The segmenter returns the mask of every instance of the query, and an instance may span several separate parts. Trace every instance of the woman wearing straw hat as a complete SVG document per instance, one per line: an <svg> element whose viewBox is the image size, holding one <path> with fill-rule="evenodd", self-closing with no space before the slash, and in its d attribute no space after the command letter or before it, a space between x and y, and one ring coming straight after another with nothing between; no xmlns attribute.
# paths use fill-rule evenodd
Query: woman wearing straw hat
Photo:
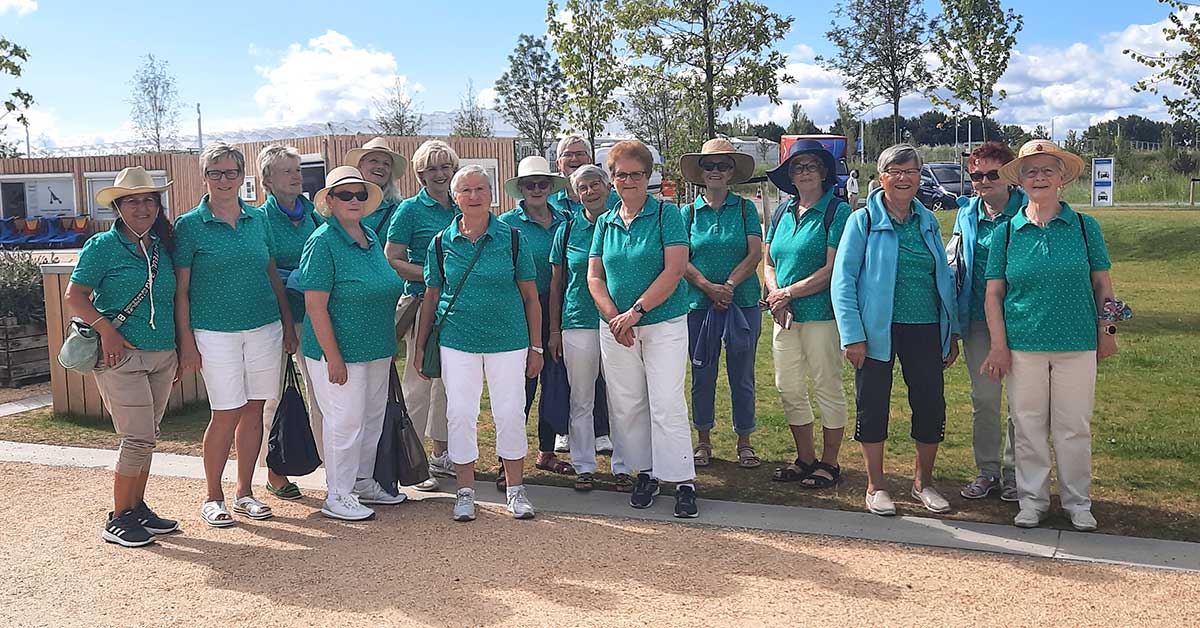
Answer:
<svg viewBox="0 0 1200 628"><path fill-rule="evenodd" d="M773 212L766 239L768 245L764 272L768 303L774 320L773 347L775 382L796 448L795 462L775 469L772 479L783 482L798 481L803 488L820 489L832 487L840 478L839 454L847 421L847 405L842 386L842 362L841 347L829 289L835 255L852 208L835 194L837 179L834 156L817 141L799 140L792 145L787 158L767 175L780 191L793 195ZM814 415L808 389L811 381L814 400L821 413L822 451L818 459L814 435Z"/></svg>
<svg viewBox="0 0 1200 628"><path fill-rule="evenodd" d="M282 377L279 355L284 351L294 353L298 344L284 287L274 261L275 245L265 213L240 201L238 193L245 175L244 155L234 147L218 142L207 146L199 159L207 191L199 205L176 220L177 249L174 258L177 280L175 315L179 341L180 368L185 371L201 369L213 415L203 438L207 496L200 510L203 521L214 528L234 525L225 503L221 477L235 441L237 449L237 489L233 512L256 520L273 516L270 507L253 497L251 483L262 440L264 402L279 396Z"/></svg>
<svg viewBox="0 0 1200 628"><path fill-rule="evenodd" d="M66 291L65 301L72 314L86 322L99 333L105 369L95 372L96 382L120 440L113 484L114 511L109 512L102 533L103 540L130 548L154 543L154 536L175 531L177 522L157 516L145 503L145 491L160 423L170 396L177 365L174 314L175 275L171 255L175 246L173 230L163 211L162 193L171 185L155 186L150 175L140 166L122 169L113 185L96 192L96 206L113 208L119 218L109 230L92 236L84 245ZM112 320L148 286L148 291L121 323Z"/></svg>
<svg viewBox="0 0 1200 628"><path fill-rule="evenodd" d="M405 174L408 160L402 155L392 150L383 137L375 137L361 147L347 151L344 163L357 169L365 180L379 187L382 192L382 201L378 208L361 223L364 227L370 228L378 237L385 237L392 217L403 198L397 181Z"/></svg>
<svg viewBox="0 0 1200 628"><path fill-rule="evenodd" d="M396 344L395 333L380 333L393 328L395 306L404 288L401 279L391 270L376 234L360 223L378 207L383 195L379 187L363 178L355 168L342 165L326 176L326 186L313 197L316 207L327 220L306 242L298 271L307 309L301 346L323 411L323 446L328 494L321 512L328 517L351 521L371 518L375 512L364 504L399 504L406 496L388 494L373 478L376 453L383 425L389 381Z"/></svg>
<svg viewBox="0 0 1200 628"><path fill-rule="evenodd" d="M986 314L993 347L979 370L998 380L1007 374L1009 405L1015 430L1016 483L1020 510L1013 523L1021 527L1037 527L1047 515L1050 507L1051 439L1057 467L1057 481L1062 507L1076 530L1091 531L1098 525L1091 511L1091 430L1097 363L1118 352L1115 322L1128 316L1124 304L1115 299L1109 269L1111 265L1099 223L1090 216L1078 214L1059 198L1062 187L1079 175L1085 164L1079 157L1046 140L1034 140L1022 145L1017 158L1000 168L1002 179L1021 186L1028 196L1028 204L1012 218L988 256Z"/></svg>
<svg viewBox="0 0 1200 628"><path fill-rule="evenodd" d="M710 432L715 426L715 401L721 340L719 330L715 345L702 357L697 353L702 327L726 330L725 319L734 315L745 320L745 332L736 335L724 334L726 368L732 403L732 427L737 437L736 455L739 468L755 468L761 464L750 442L750 436L755 430L755 358L762 318L758 303L761 293L756 270L762 257L762 230L756 205L732 192L728 186L748 180L754 173L754 157L737 151L726 138L707 140L699 153L684 154L679 161L684 179L705 188L684 212L690 247L690 259L684 277L690 285L688 322L689 350L692 360L691 406L693 422L700 440L694 451L695 466L709 466L712 453Z"/></svg>
<svg viewBox="0 0 1200 628"><path fill-rule="evenodd" d="M535 155L522 159L518 166L517 175L505 182L504 190L507 195L519 201L518 207L501 215L498 220L520 231L536 266L536 284L542 313L542 338L548 337L550 330L549 304L551 276L550 249L555 235L565 223L572 218L570 214L559 210L549 204L548 198L566 187L566 180L560 175L551 172L545 157ZM562 385L567 379L563 362L559 359L552 357L545 361L540 376L542 391L539 403L538 437L539 449L535 464L536 468L559 474L574 475L572 466L556 457L556 437L565 437L566 427L569 422L569 395ZM526 383L525 410L527 417L538 389L539 378L531 378ZM502 475L497 481L498 485L504 480ZM556 431L555 424L563 427Z"/></svg>

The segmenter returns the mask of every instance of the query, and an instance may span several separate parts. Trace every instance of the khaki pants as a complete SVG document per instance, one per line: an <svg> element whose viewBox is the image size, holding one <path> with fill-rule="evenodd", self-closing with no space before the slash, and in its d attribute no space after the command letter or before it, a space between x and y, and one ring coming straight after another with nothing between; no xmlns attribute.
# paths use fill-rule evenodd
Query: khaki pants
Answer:
<svg viewBox="0 0 1200 628"><path fill-rule="evenodd" d="M159 432L159 427L168 404L176 371L177 357L175 351L152 351L130 350L128 359L122 366L95 373L96 382L105 406L111 415L115 431L121 438L115 471L118 475L135 478L149 467Z"/></svg>
<svg viewBox="0 0 1200 628"><path fill-rule="evenodd" d="M311 428L319 455L324 459L322 433L323 418L321 409L316 400L316 391L304 356L298 351L293 360L299 368L303 382L304 390ZM258 466L265 467L270 432L282 392L283 382L286 377L286 366L288 355L285 351L281 357L281 368L280 393L276 394L275 399L268 399L264 405L263 419L264 423L263 438L258 461ZM297 338L301 337L303 332L303 323L296 325Z"/></svg>
<svg viewBox="0 0 1200 628"><path fill-rule="evenodd" d="M814 399L821 412L823 429L843 429L847 423L847 406L841 378L842 372L842 355L836 321L795 322L788 330L775 323L773 337L773 352L776 384L789 425L802 426L813 423L814 417L809 398L808 383L812 382Z"/></svg>
<svg viewBox="0 0 1200 628"><path fill-rule="evenodd" d="M404 336L406 351L405 367L402 376L402 390L406 407L417 433L428 436L432 440L448 442L446 389L443 379L424 380L420 377L419 367L410 357L416 354L416 334L421 322L421 314L419 309L414 323Z"/></svg>

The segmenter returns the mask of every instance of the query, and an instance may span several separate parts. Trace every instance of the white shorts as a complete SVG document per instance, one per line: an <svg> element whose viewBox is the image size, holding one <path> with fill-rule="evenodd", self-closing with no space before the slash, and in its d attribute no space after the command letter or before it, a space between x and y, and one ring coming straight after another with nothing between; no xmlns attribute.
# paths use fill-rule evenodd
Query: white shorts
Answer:
<svg viewBox="0 0 1200 628"><path fill-rule="evenodd" d="M282 351L283 328L280 322L276 321L255 329L236 332L221 332L195 329L194 335L201 358L202 371L211 410L232 410L242 407L250 400L266 400L278 398L283 366L279 357Z"/></svg>

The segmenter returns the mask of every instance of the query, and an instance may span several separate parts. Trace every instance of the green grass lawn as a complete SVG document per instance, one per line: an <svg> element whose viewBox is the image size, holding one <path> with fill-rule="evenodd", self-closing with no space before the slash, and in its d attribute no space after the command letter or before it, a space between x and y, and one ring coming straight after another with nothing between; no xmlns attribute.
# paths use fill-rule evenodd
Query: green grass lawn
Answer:
<svg viewBox="0 0 1200 628"><path fill-rule="evenodd" d="M1121 326L1120 353L1100 366L1093 429L1094 455L1093 508L1104 532L1200 541L1200 393L1200 289L1200 212L1161 210L1098 210L1091 212L1102 225L1114 265L1113 274L1117 294L1132 305L1136 317ZM773 382L769 328L765 324L757 361L759 429L752 440L765 465L755 470L742 470L733 465L735 440L730 427L728 389L723 374L717 396L718 428L713 432L716 461L697 477L702 497L781 504L861 510L865 479L859 448L848 436L842 450L843 482L832 490L812 492L770 480L771 470L795 457L792 441ZM958 489L975 474L971 443L969 382L961 361L946 374L947 428L934 479L956 508L947 518L1009 523L1016 507L993 499L970 502L958 497ZM60 417L41 411L0 419L0 439L115 447L111 425L93 420ZM905 386L897 373L886 468L902 512L925 514L909 496L914 450L910 439ZM163 420L161 450L196 454L208 413L200 407ZM481 473L494 473L493 434L486 408L480 422ZM532 482L569 486L570 479L534 470L531 456L526 466ZM844 387L853 405L852 371L844 370ZM939 216L947 237L954 218L949 212ZM1056 515L1048 525L1066 526L1065 518ZM530 443L535 443L536 421L530 420Z"/></svg>

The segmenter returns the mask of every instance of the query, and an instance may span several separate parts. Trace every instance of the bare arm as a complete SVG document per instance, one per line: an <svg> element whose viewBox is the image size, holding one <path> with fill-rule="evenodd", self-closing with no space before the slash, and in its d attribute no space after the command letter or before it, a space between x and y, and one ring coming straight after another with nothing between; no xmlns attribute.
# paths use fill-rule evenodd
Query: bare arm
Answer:
<svg viewBox="0 0 1200 628"><path fill-rule="evenodd" d="M328 309L330 292L312 290L305 290L305 302L306 314L311 324L315 335L327 362L330 382L339 385L344 384L347 378L346 367L337 343Z"/></svg>
<svg viewBox="0 0 1200 628"><path fill-rule="evenodd" d="M202 367L201 359L190 323L190 267L179 267L175 268L176 280L175 313L177 340L179 348L179 368L180 372L197 371Z"/></svg>
<svg viewBox="0 0 1200 628"><path fill-rule="evenodd" d="M1097 312L1102 312L1106 299L1115 299L1111 276L1108 270L1090 272ZM1098 335L1097 354L1098 360L1103 360L1117 353L1118 349L1116 337L1108 334L1098 328ZM1107 325L1108 321L1100 321Z"/></svg>
<svg viewBox="0 0 1200 628"><path fill-rule="evenodd" d="M542 318L542 313L535 280L525 280L517 282L524 305L530 343L527 359L526 378L536 377L541 371L543 364L543 354L533 350L533 347L543 348L543 340L541 336Z"/></svg>
<svg viewBox="0 0 1200 628"><path fill-rule="evenodd" d="M127 341L112 322L95 308L91 300L92 288L69 281L65 296L65 300L69 312L82 320L98 332L101 339L102 359L106 366L111 367L120 363L126 350L132 350L137 348Z"/></svg>
<svg viewBox="0 0 1200 628"><path fill-rule="evenodd" d="M275 295L281 318L283 330L283 338L284 350L288 353L295 353L298 347L298 340L295 333L295 325L291 313L291 309L286 296L286 290L276 266L274 259L270 257L268 261L267 272L271 287Z"/></svg>
<svg viewBox="0 0 1200 628"><path fill-rule="evenodd" d="M561 357L562 314L565 286L565 270L562 264L552 264L552 271L549 303L550 311L550 338L546 339L546 347L552 359L557 359Z"/></svg>
<svg viewBox="0 0 1200 628"><path fill-rule="evenodd" d="M1003 279L988 279L985 298L985 314L991 340L991 346L988 354L980 368L980 373L996 380L1002 379L1011 369L1011 352L1007 342L1006 331L1006 324L1004 316L1004 301L1007 290L1007 282Z"/></svg>
<svg viewBox="0 0 1200 628"><path fill-rule="evenodd" d="M606 281L606 274L601 257L590 257L588 267L588 283L589 291L604 321L610 321L620 313L608 292Z"/></svg>
<svg viewBox="0 0 1200 628"><path fill-rule="evenodd" d="M389 263L401 278L408 281L419 282L423 281L423 266L409 262L407 254L408 247L404 244L389 241L385 243L384 251Z"/></svg>

